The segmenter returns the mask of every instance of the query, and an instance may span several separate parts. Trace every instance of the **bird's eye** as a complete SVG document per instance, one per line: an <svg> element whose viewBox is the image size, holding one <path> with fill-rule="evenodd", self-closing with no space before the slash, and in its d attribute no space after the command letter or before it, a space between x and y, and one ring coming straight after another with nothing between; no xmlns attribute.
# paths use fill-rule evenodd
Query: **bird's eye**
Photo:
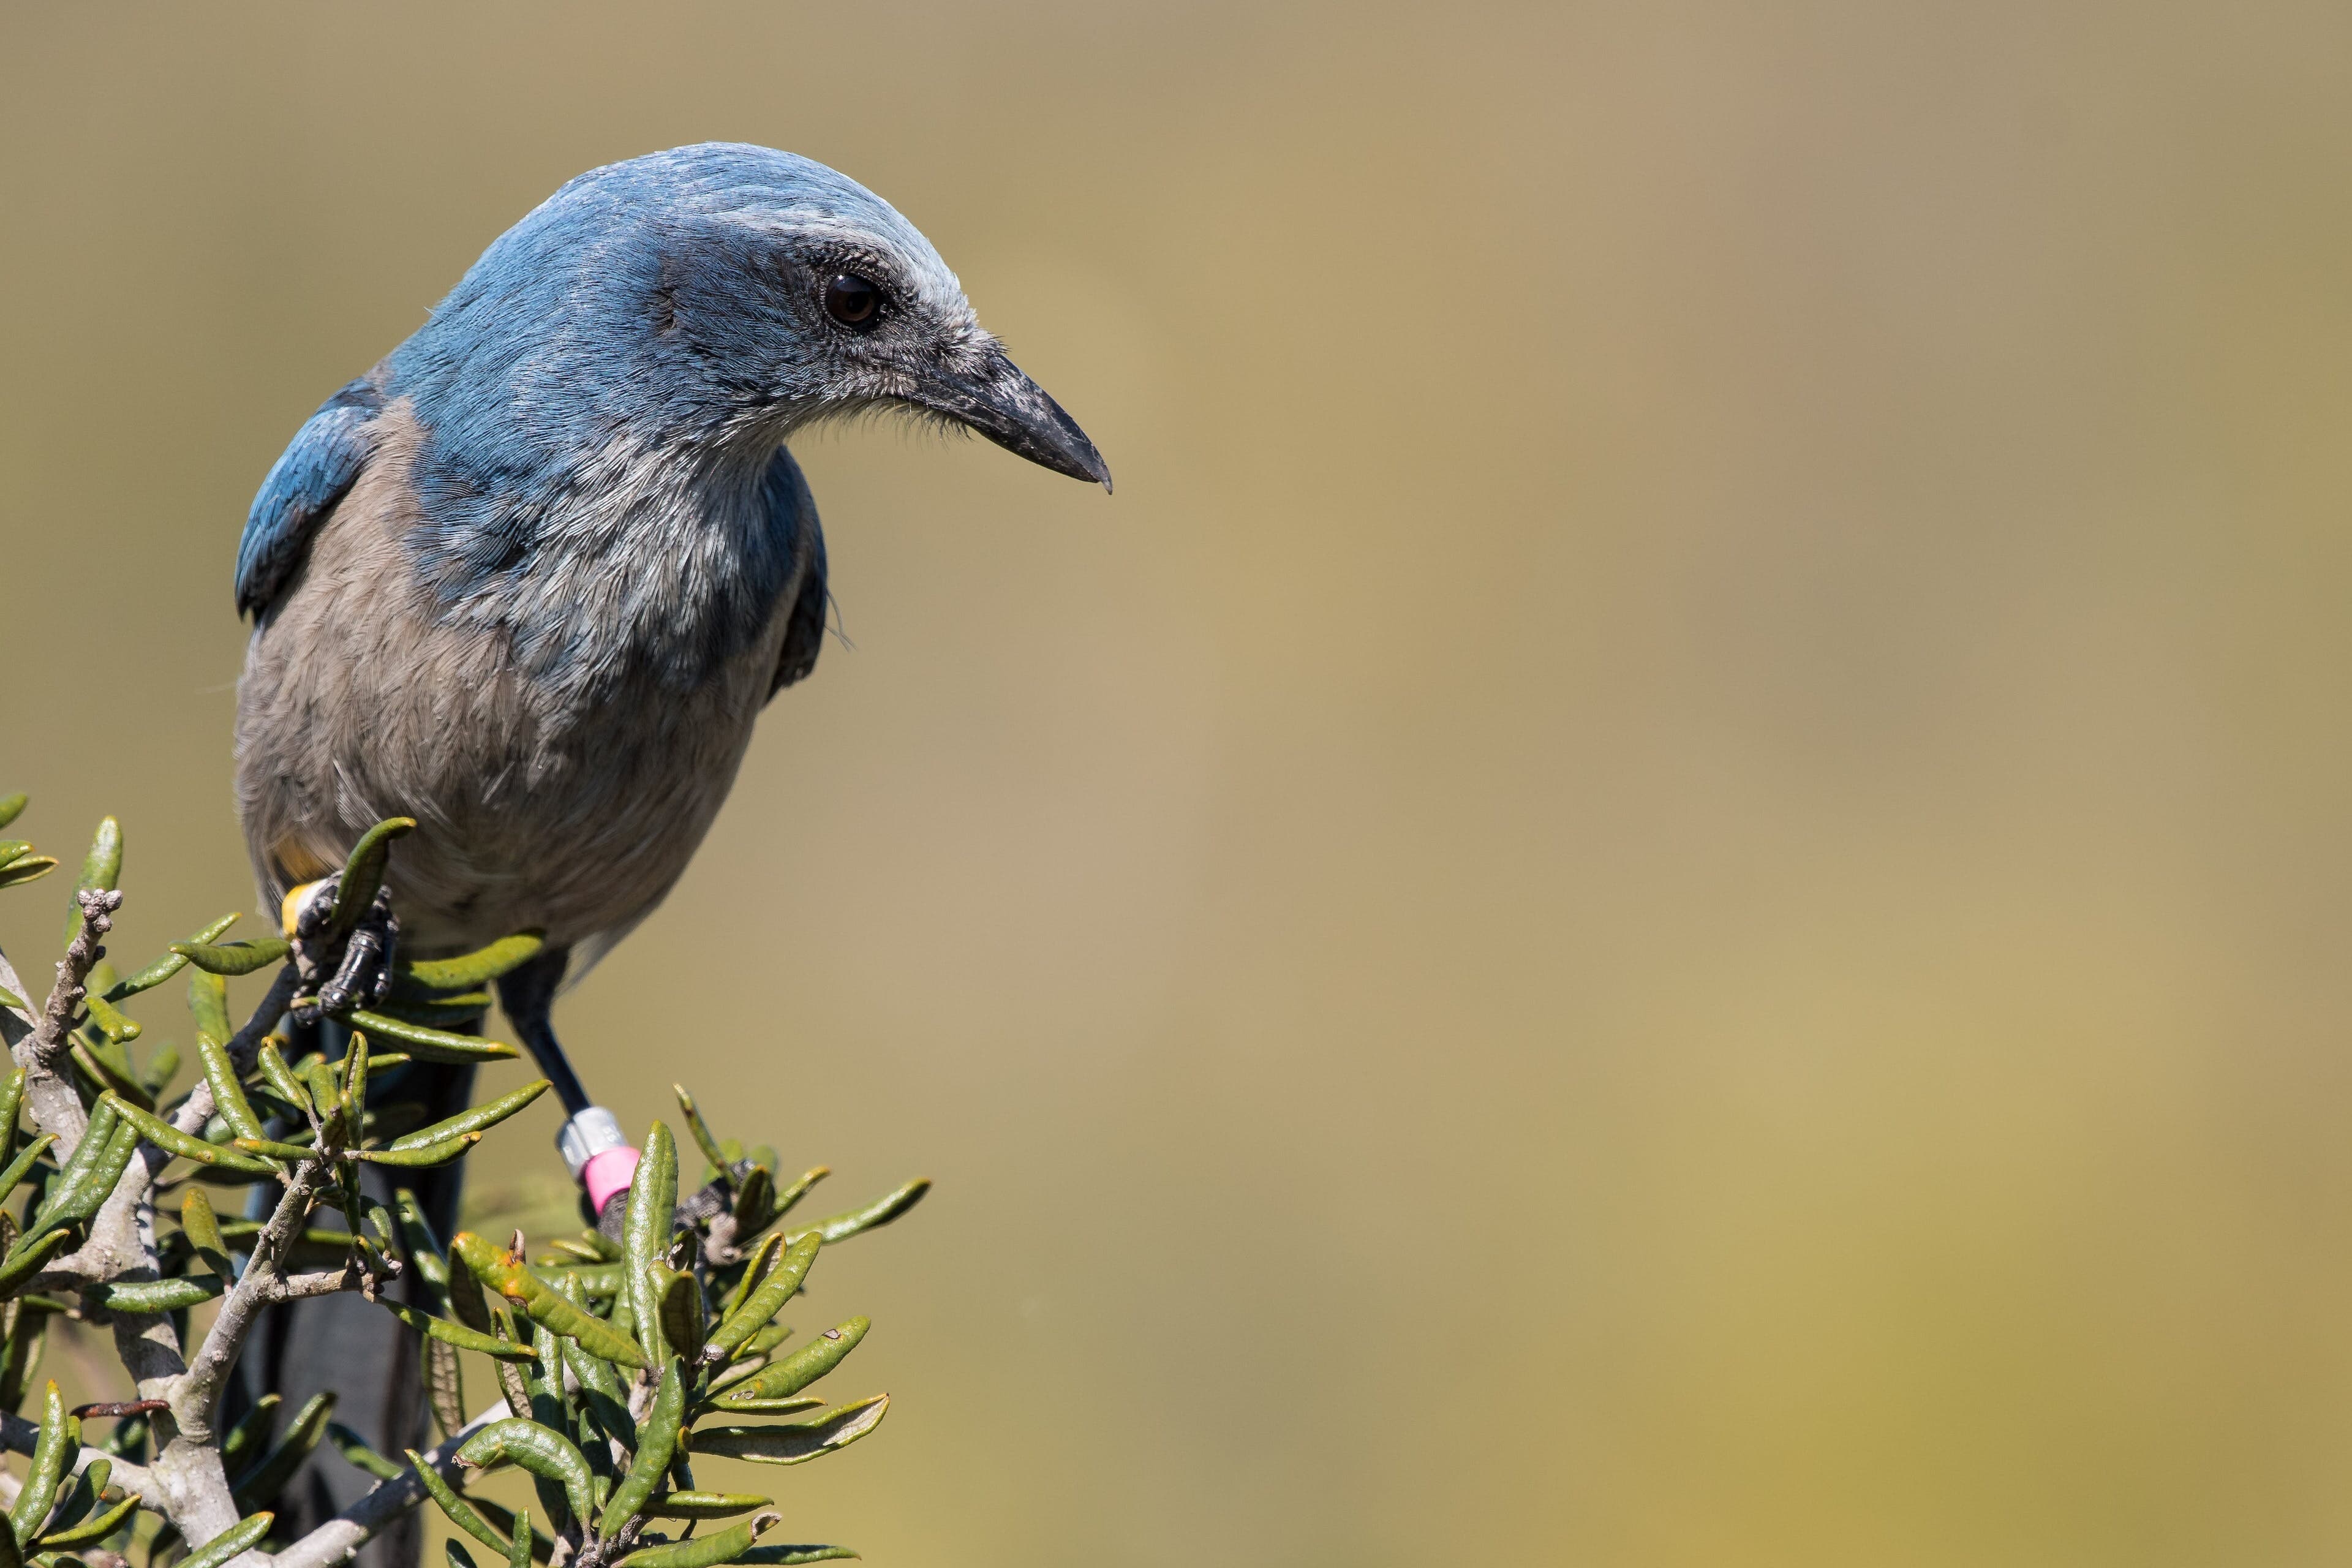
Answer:
<svg viewBox="0 0 2352 1568"><path fill-rule="evenodd" d="M824 299L826 312L840 325L859 331L869 330L879 321L882 292L871 280L856 275L845 273L834 276L825 286Z"/></svg>

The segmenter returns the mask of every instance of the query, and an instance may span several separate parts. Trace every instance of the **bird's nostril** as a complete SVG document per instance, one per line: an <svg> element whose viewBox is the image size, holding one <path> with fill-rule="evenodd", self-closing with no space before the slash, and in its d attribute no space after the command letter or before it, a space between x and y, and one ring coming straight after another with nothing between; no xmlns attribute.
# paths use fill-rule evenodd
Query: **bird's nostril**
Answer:
<svg viewBox="0 0 2352 1568"><path fill-rule="evenodd" d="M881 292L873 282L858 275L844 273L834 276L825 286L824 303L828 314L838 323L856 331L868 330L879 321Z"/></svg>

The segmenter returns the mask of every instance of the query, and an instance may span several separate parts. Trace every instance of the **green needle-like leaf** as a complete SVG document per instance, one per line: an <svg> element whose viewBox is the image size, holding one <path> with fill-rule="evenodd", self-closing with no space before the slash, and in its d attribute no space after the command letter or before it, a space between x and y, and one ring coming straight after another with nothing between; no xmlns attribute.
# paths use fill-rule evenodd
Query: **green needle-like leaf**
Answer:
<svg viewBox="0 0 2352 1568"><path fill-rule="evenodd" d="M351 1026L403 1045L417 1059L453 1064L475 1063L512 1058L518 1054L514 1046L425 1027L367 1010L353 1010L345 1020Z"/></svg>
<svg viewBox="0 0 2352 1568"><path fill-rule="evenodd" d="M349 855L337 887L336 900L329 921L328 935L338 940L349 934L373 902L380 888L394 841L415 829L415 819L394 816L377 823L363 835Z"/></svg>
<svg viewBox="0 0 2352 1568"><path fill-rule="evenodd" d="M24 884L37 879L54 869L58 863L54 858L37 856L20 857L0 867L0 889Z"/></svg>
<svg viewBox="0 0 2352 1568"><path fill-rule="evenodd" d="M270 936L226 944L185 942L171 944L170 950L206 973L229 977L246 975L283 960L290 951L290 944L282 937Z"/></svg>
<svg viewBox="0 0 2352 1568"><path fill-rule="evenodd" d="M109 987L105 1000L118 1003L131 996L160 985L178 973L190 962L184 954L167 950L166 953L131 977ZM239 918L233 912L217 920L187 939L188 944L200 945L212 943Z"/></svg>
<svg viewBox="0 0 2352 1568"><path fill-rule="evenodd" d="M514 1362L529 1362L535 1358L530 1348L497 1338L497 1336L433 1317L418 1310L382 1296L376 1303L418 1333L457 1348Z"/></svg>
<svg viewBox="0 0 2352 1568"><path fill-rule="evenodd" d="M420 961L399 969L401 978L419 987L436 991L461 990L479 986L513 970L538 954L544 945L542 938L535 933L521 933L503 938L474 952L447 959Z"/></svg>
<svg viewBox="0 0 2352 1568"><path fill-rule="evenodd" d="M918 1178L862 1209L833 1216L800 1235L817 1234L829 1245L887 1224L914 1208L932 1185L929 1178Z"/></svg>
<svg viewBox="0 0 2352 1568"><path fill-rule="evenodd" d="M710 1568L739 1561L742 1553L751 1549L755 1540L780 1521L780 1515L765 1510L744 1522L710 1534L640 1549L621 1559L622 1568Z"/></svg>
<svg viewBox="0 0 2352 1568"><path fill-rule="evenodd" d="M379 1479L394 1479L407 1473L406 1468L372 1448L360 1435L342 1424L330 1421L326 1432L327 1439L346 1461Z"/></svg>
<svg viewBox="0 0 2352 1568"><path fill-rule="evenodd" d="M240 1511L276 1498L323 1436L338 1394L332 1389L317 1394L301 1407L285 1433L264 1458L234 1483L233 1497Z"/></svg>
<svg viewBox="0 0 2352 1568"><path fill-rule="evenodd" d="M760 1426L726 1426L696 1429L690 1442L696 1454L740 1458L753 1462L783 1465L803 1463L849 1446L877 1427L887 1412L888 1395L881 1394L836 1408L824 1415L803 1421Z"/></svg>
<svg viewBox="0 0 2352 1568"><path fill-rule="evenodd" d="M180 1560L173 1568L218 1568L254 1546L266 1537L274 1521L273 1513L262 1512L244 1519L190 1555Z"/></svg>
<svg viewBox="0 0 2352 1568"><path fill-rule="evenodd" d="M387 1146L394 1151L422 1149L467 1133L486 1131L527 1108L551 1087L550 1081L541 1078L483 1105L396 1139Z"/></svg>

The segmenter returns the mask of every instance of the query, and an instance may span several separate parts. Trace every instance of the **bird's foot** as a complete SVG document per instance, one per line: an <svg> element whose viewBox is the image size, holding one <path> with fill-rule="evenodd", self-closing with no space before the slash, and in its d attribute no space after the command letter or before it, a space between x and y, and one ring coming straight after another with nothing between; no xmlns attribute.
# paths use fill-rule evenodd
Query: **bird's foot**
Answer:
<svg viewBox="0 0 2352 1568"><path fill-rule="evenodd" d="M283 921L300 984L289 1010L296 1023L306 1025L383 1002L392 989L398 930L388 890L381 889L347 932L336 933L333 917L341 879L339 874L293 889L284 900Z"/></svg>

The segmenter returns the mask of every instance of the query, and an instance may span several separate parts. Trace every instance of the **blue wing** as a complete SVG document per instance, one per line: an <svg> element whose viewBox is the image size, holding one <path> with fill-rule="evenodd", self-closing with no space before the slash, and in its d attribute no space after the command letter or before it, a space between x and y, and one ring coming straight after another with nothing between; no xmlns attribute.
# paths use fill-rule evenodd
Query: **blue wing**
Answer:
<svg viewBox="0 0 2352 1568"><path fill-rule="evenodd" d="M258 616L275 600L292 574L318 525L354 483L374 447L373 423L384 399L376 386L361 379L341 389L307 421L269 472L253 503L239 545L235 584L239 613Z"/></svg>
<svg viewBox="0 0 2352 1568"><path fill-rule="evenodd" d="M803 563L770 696L814 672L826 627L829 603L825 549L813 498L797 465L787 452L780 449L767 475L767 498L772 524L790 550Z"/></svg>

